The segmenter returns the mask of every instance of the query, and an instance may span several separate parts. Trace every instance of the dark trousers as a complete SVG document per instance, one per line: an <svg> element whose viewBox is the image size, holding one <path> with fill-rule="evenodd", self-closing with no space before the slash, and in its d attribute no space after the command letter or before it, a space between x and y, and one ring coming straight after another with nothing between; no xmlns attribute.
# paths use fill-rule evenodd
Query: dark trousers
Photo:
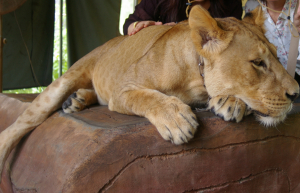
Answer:
<svg viewBox="0 0 300 193"><path fill-rule="evenodd" d="M294 78L298 83L300 86L300 77L296 72L295 74L295 78ZM296 103L300 103L300 95L294 102Z"/></svg>
<svg viewBox="0 0 300 193"><path fill-rule="evenodd" d="M299 76L296 72L295 75L295 79L298 83L300 86L300 74Z"/></svg>

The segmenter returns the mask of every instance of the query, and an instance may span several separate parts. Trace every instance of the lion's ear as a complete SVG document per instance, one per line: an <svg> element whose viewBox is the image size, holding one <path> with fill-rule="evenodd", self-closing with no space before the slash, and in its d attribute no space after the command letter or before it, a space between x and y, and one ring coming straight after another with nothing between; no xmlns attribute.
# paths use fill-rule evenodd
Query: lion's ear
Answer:
<svg viewBox="0 0 300 193"><path fill-rule="evenodd" d="M207 57L212 54L216 54L222 51L227 48L233 37L234 33L229 31L225 31L221 29L216 20L211 17L207 10L202 7L198 5L193 7L190 13L189 19L189 23L191 30L191 37L197 50L202 56Z"/></svg>
<svg viewBox="0 0 300 193"><path fill-rule="evenodd" d="M243 19L243 22L249 23L255 25L259 26L259 27L263 28L265 19L264 13L263 12L261 6L259 6L252 11L246 14L245 15Z"/></svg>

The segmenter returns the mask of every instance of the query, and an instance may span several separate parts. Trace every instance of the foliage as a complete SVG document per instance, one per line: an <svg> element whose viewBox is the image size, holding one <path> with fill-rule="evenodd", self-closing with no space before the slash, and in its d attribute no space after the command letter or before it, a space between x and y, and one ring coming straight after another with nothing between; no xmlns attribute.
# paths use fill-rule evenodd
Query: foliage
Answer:
<svg viewBox="0 0 300 193"><path fill-rule="evenodd" d="M57 0L55 0L55 26L54 41L53 62L53 72L52 79L53 81L59 78L59 63L60 57L59 59L60 45L60 30L59 32L60 26L60 2ZM67 47L67 38L66 17L66 4L65 0L64 0L63 7L63 31L62 36L63 40L62 61L62 74L66 72L68 68L68 63L67 58L68 60ZM133 5L134 1L132 0L122 0L121 10L120 17L120 33L123 34L123 25L125 21L129 14L133 12ZM23 89L9 90L3 91L3 93L14 93L18 94L25 93L39 93L43 91L46 87L34 87L32 88Z"/></svg>
<svg viewBox="0 0 300 193"><path fill-rule="evenodd" d="M54 40L53 61L53 68L52 81L56 80L59 76L59 63L60 57L59 59L60 45L60 2L56 0L55 3L55 25ZM65 12L66 8L66 4L64 0L63 7L63 30L62 37L63 41L62 60L62 74L66 72L68 68L67 59L68 58L67 53L67 35L66 20L66 16ZM35 87L31 88L22 89L8 90L2 92L4 93L13 93L17 94L26 93L40 93L47 87Z"/></svg>
<svg viewBox="0 0 300 193"><path fill-rule="evenodd" d="M125 21L125 19L127 19L130 13L131 14L134 10L134 0L122 0L120 16L119 27L120 34L124 35L123 34L123 25Z"/></svg>
<svg viewBox="0 0 300 193"><path fill-rule="evenodd" d="M59 9L60 11L60 6L59 1L56 1L56 5L55 20L55 24L54 43L53 62L53 81L59 78L59 73L60 47L60 14ZM62 50L62 74L63 74L67 71L68 67L68 63L67 58L68 58L67 51L67 35L66 20L66 16L65 12L66 8L66 3L64 3L63 6L63 12L64 10L63 17L63 24L62 37L63 41Z"/></svg>

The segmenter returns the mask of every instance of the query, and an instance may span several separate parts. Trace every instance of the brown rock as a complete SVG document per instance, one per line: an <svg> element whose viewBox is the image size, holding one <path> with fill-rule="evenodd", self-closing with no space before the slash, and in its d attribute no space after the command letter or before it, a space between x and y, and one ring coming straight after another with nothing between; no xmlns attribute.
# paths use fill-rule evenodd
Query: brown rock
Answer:
<svg viewBox="0 0 300 193"><path fill-rule="evenodd" d="M154 127L147 119L134 116L128 116L109 111L106 106L96 106L75 114L67 115L59 111L54 114L32 132L26 136L11 154L5 166L10 169L11 183L9 179L8 170L3 174L0 192L5 193L9 191L26 193L37 192L155 192L202 192L206 193L217 192L300 192L300 114L295 112L300 110L300 106L296 105L293 114L289 115L286 121L275 128L265 128L257 122L253 116L248 116L240 123L226 122L208 112L196 112L200 124L199 129L194 139L188 144L177 146L163 140ZM26 104L10 98L0 95L0 102L1 108L5 101L15 101L10 104L13 113L0 109L0 131L4 129L15 120L19 113L23 111Z"/></svg>

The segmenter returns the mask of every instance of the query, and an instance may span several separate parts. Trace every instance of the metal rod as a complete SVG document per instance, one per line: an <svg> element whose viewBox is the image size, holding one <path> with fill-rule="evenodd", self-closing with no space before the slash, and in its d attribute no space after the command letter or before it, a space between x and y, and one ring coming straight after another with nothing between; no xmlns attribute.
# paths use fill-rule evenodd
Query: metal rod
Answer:
<svg viewBox="0 0 300 193"><path fill-rule="evenodd" d="M60 30L59 28L60 34L60 44L59 59L60 57L59 62L59 76L62 76L62 70L63 50L62 52L63 48L63 39L62 35L63 29L63 0L60 0Z"/></svg>
<svg viewBox="0 0 300 193"><path fill-rule="evenodd" d="M0 93L2 93L3 87L3 44L2 29L2 16L0 13Z"/></svg>

